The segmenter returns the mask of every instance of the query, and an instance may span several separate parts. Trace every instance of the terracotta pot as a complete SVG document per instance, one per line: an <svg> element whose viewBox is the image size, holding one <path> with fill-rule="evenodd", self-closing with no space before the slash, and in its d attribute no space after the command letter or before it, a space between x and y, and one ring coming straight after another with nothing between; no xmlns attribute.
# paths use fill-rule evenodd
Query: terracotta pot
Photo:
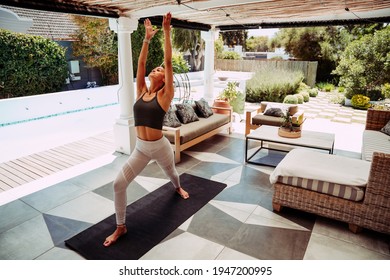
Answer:
<svg viewBox="0 0 390 280"><path fill-rule="evenodd" d="M230 104L226 101L221 99L215 99L213 105L213 107L227 108L231 108ZM213 109L214 113L225 114L229 114L229 111L225 110L217 109Z"/></svg>

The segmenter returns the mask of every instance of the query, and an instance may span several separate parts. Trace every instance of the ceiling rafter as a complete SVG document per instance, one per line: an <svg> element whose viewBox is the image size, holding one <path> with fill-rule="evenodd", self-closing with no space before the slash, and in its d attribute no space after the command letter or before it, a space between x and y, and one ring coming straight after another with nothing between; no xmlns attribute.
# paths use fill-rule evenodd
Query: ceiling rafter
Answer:
<svg viewBox="0 0 390 280"><path fill-rule="evenodd" d="M372 22L381 22L389 23L390 13L390 0L384 0L288 0L183 0L179 1L175 0L34 0L30 1L12 0L3 0L1 4L25 8L102 17L116 18L120 16L128 16L142 20L147 17L152 19L153 24L159 24L162 15L171 10L173 16L172 25L178 27L204 30L208 30L213 27L223 30L258 28L260 26L264 28L330 25L351 24L358 24Z"/></svg>

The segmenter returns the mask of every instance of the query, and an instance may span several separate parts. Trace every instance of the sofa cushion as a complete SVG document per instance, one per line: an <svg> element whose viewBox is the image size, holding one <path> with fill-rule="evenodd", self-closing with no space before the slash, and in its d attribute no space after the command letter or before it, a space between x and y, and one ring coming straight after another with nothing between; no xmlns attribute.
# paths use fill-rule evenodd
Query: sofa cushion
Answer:
<svg viewBox="0 0 390 280"><path fill-rule="evenodd" d="M188 104L176 104L177 114L180 120L183 124L192 123L190 122L198 121L199 119L192 105Z"/></svg>
<svg viewBox="0 0 390 280"><path fill-rule="evenodd" d="M348 185L339 184L323 181L316 180L297 177L289 176L278 176L278 182L288 185L299 187L310 190L330 195L353 201L361 201L364 197L365 187L352 186Z"/></svg>
<svg viewBox="0 0 390 280"><path fill-rule="evenodd" d="M182 125L177 117L175 108L174 108L171 106L168 111L164 117L163 125L165 126L172 127L178 127Z"/></svg>
<svg viewBox="0 0 390 280"><path fill-rule="evenodd" d="M388 135L390 135L390 120L389 120L386 125L382 128L381 129L380 131Z"/></svg>
<svg viewBox="0 0 390 280"><path fill-rule="evenodd" d="M363 197L361 191L363 191L368 182L371 165L372 164L366 161L354 158L350 158L337 155L333 155L301 148L297 148L290 151L278 165L270 175L270 182L273 183L287 181L299 187L305 186L317 191L342 198L355 200ZM295 177L300 179L290 179L287 177ZM321 183L321 186L317 185ZM299 180L302 182L298 183Z"/></svg>
<svg viewBox="0 0 390 280"><path fill-rule="evenodd" d="M197 137L202 135L223 125L229 123L230 119L230 115L220 114L214 114L208 118L199 118L199 121L185 124L180 127L180 144L183 144L196 138ZM170 142L174 144L174 140L175 132L173 131L163 131L165 137L167 137Z"/></svg>
<svg viewBox="0 0 390 280"><path fill-rule="evenodd" d="M283 118L271 116L269 116L262 114L258 114L252 118L252 124L257 125L266 125L277 126L281 126L283 122Z"/></svg>
<svg viewBox="0 0 390 280"><path fill-rule="evenodd" d="M289 176L298 177L347 185L360 186L364 186L367 184L371 163L360 159L346 157L338 155L330 154L325 153L302 148L295 148L287 153L287 154L277 166L270 176L270 182L275 184L278 176Z"/></svg>
<svg viewBox="0 0 390 280"><path fill-rule="evenodd" d="M213 115L213 112L207 101L203 98L199 99L201 100L195 101L195 102L197 109L200 115L200 117L208 118L209 116Z"/></svg>
<svg viewBox="0 0 390 280"><path fill-rule="evenodd" d="M386 134L379 131L373 130L365 130L363 131L362 154L362 159L368 161L372 161L373 153L374 152L380 152L390 154L390 136Z"/></svg>

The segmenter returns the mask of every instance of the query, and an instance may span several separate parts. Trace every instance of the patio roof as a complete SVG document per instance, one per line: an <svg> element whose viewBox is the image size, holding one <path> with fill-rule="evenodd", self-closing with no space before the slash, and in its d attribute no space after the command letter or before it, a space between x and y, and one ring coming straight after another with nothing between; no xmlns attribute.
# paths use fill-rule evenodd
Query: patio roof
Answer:
<svg viewBox="0 0 390 280"><path fill-rule="evenodd" d="M44 0L25 1L15 0L3 0L3 4L12 6L35 9L104 17L113 17L126 16L141 19L148 17L156 24L160 24L162 15L169 11L173 14L172 26L203 30L208 30L214 27L222 31L227 30L294 27L309 26L359 24L374 22L390 23L390 1L386 0L308 0L304 1L298 0L285 1L281 0L170 0L118 0L114 1L108 0L54 0L50 1Z"/></svg>

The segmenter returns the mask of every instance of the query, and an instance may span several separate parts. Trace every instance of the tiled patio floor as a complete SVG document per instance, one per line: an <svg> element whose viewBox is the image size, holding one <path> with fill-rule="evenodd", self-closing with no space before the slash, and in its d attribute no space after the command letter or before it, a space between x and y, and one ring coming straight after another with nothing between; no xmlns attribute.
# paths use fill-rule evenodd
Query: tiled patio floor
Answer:
<svg viewBox="0 0 390 280"><path fill-rule="evenodd" d="M272 168L268 167L253 166L244 162L245 144L242 122L235 122L235 132L231 135L223 134L217 135L185 151L177 168L180 173L188 173L226 183L228 187L163 241L142 257L142 259L174 259L183 260L200 259L205 260L258 259L275 260L310 259L337 260L341 259L390 260L390 243L389 236L366 230L359 234L350 233L346 224L291 209L287 209L278 215L272 211L272 188L268 178ZM90 164L75 166L69 174L55 174L39 183L43 186L34 185L35 191L12 200L0 207L0 259L39 259L43 260L54 259L67 260L84 258L64 246L64 240L114 213L113 203L112 182L127 156L117 153L110 153L93 160ZM336 153L355 157L359 156L361 132L364 128L364 112L357 112L332 105L314 104L325 100L321 97L303 105L307 119L305 129L336 132ZM166 183L167 179L155 163L150 163L144 171L130 185L128 191L128 203L132 202ZM350 121L339 121L347 115ZM317 108L324 109L316 113Z"/></svg>

